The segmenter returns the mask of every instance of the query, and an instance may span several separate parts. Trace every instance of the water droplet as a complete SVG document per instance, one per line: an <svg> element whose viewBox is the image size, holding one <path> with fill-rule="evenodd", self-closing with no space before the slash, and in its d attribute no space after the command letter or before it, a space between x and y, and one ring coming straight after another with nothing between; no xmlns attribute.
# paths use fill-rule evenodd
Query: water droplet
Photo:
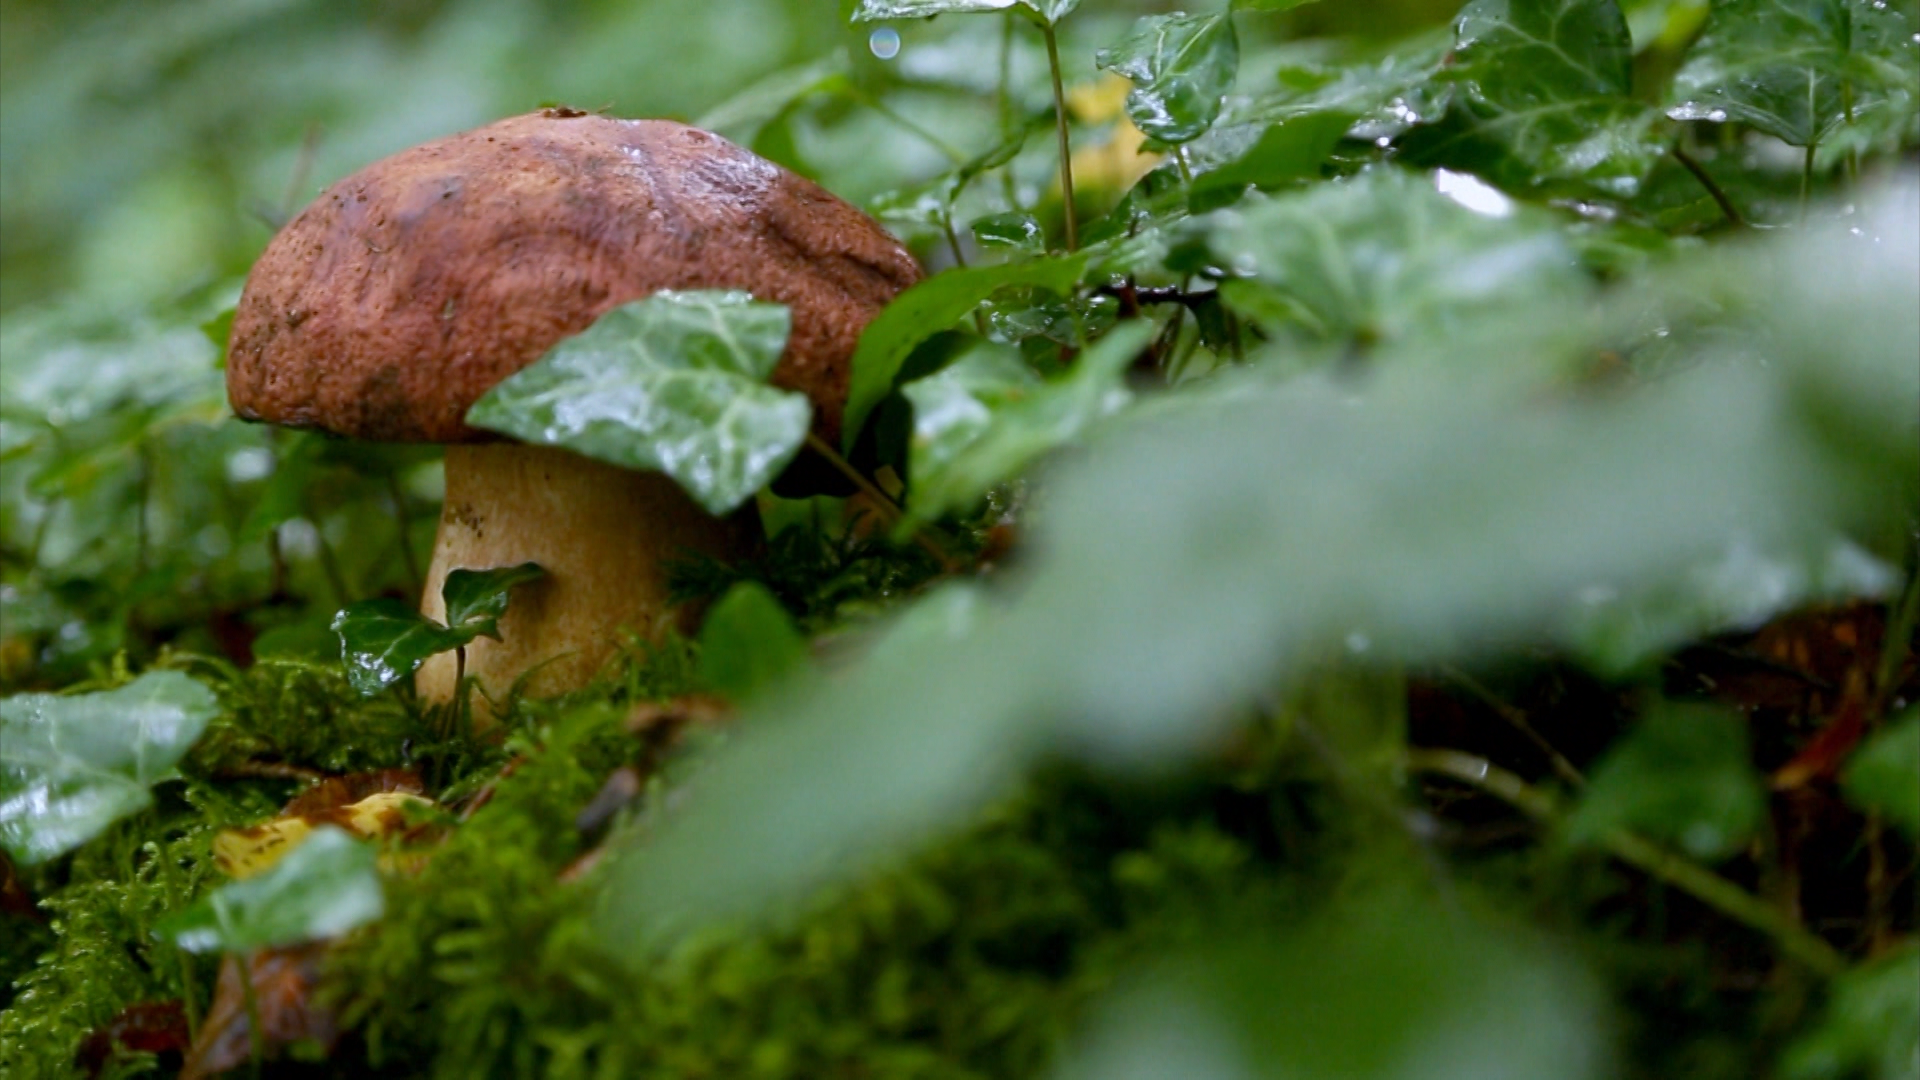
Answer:
<svg viewBox="0 0 1920 1080"><path fill-rule="evenodd" d="M1438 191L1467 209L1489 217L1508 217L1514 212L1514 205L1510 199L1492 186L1469 174L1442 169L1435 172L1435 184Z"/></svg>
<svg viewBox="0 0 1920 1080"><path fill-rule="evenodd" d="M1368 652L1371 647L1370 638L1365 633L1356 630L1347 635L1345 641L1346 648L1352 653L1361 654Z"/></svg>
<svg viewBox="0 0 1920 1080"><path fill-rule="evenodd" d="M1706 114L1706 119L1713 122L1724 122L1728 119L1728 115L1726 111L1722 109L1713 109Z"/></svg>
<svg viewBox="0 0 1920 1080"><path fill-rule="evenodd" d="M891 60L899 53L901 45L899 34L893 28L879 28L870 33L868 45L873 55L882 60Z"/></svg>
<svg viewBox="0 0 1920 1080"><path fill-rule="evenodd" d="M1379 148L1385 149L1390 146L1392 141L1390 137L1383 136L1375 139L1375 145Z"/></svg>
<svg viewBox="0 0 1920 1080"><path fill-rule="evenodd" d="M274 460L272 452L262 447L253 447L238 450L228 456L226 463L227 479L232 483L243 483L264 479L274 471Z"/></svg>

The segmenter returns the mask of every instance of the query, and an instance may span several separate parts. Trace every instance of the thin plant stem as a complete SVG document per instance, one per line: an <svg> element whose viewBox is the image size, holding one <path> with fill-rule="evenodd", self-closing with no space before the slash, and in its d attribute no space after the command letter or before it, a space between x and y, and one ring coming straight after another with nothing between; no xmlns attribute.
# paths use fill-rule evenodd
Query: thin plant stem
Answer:
<svg viewBox="0 0 1920 1080"><path fill-rule="evenodd" d="M1056 34L1051 24L1041 26L1047 50L1055 108L1056 126L1061 173L1065 246L1068 252L1077 251L1078 243L1074 185L1072 173L1068 110L1066 106Z"/></svg>
<svg viewBox="0 0 1920 1080"><path fill-rule="evenodd" d="M1012 137L1016 121L1016 111L1012 90L1012 65L1016 16L1010 12L1003 17L999 57L999 94L1000 126L1003 139ZM1017 182L1010 166L1000 170L1004 196L1008 207L1018 207Z"/></svg>
<svg viewBox="0 0 1920 1080"><path fill-rule="evenodd" d="M1772 939L1783 954L1822 976L1830 977L1844 970L1848 963L1840 952L1771 905L1715 873L1640 836L1624 830L1614 830L1601 839L1602 846L1616 858L1685 893L1723 915ZM1558 809L1552 796L1480 757L1455 750L1410 749L1404 760L1409 771L1444 776L1498 798L1540 822L1550 824L1558 818Z"/></svg>
<svg viewBox="0 0 1920 1080"><path fill-rule="evenodd" d="M1500 716L1507 724L1533 744L1548 760L1556 775L1573 789L1578 790L1585 786L1585 780L1579 770L1532 726L1524 711L1504 701L1465 672L1451 666L1446 666L1441 669L1447 677Z"/></svg>
<svg viewBox="0 0 1920 1080"><path fill-rule="evenodd" d="M1737 227L1743 227L1747 224L1724 191L1700 163L1677 144L1671 150L1672 155L1702 186L1717 205L1728 222Z"/></svg>
<svg viewBox="0 0 1920 1080"><path fill-rule="evenodd" d="M1920 622L1920 532L1915 532L1908 562L1908 580L1896 607L1890 613L1883 635L1883 646L1875 674L1876 712L1883 710L1894 694L1901 669L1908 657L1916 622Z"/></svg>
<svg viewBox="0 0 1920 1080"><path fill-rule="evenodd" d="M957 266L963 268L967 266L966 258L950 214L942 213L940 222L944 235Z"/></svg>
<svg viewBox="0 0 1920 1080"><path fill-rule="evenodd" d="M186 950L176 946L174 950L179 964L181 980L181 992L182 1010L187 1027L189 1046L198 1041L199 1014L196 996L194 992L194 978L190 954Z"/></svg>
<svg viewBox="0 0 1920 1080"><path fill-rule="evenodd" d="M407 512L405 494L394 471L388 470L385 474L387 492L392 503L398 532L399 547L414 595L420 595L424 589L424 577L416 555L411 544L410 518Z"/></svg>
<svg viewBox="0 0 1920 1080"><path fill-rule="evenodd" d="M1191 187L1193 180L1193 175L1186 147L1183 145L1175 149L1173 156L1177 169L1181 177L1183 185Z"/></svg>
<svg viewBox="0 0 1920 1080"><path fill-rule="evenodd" d="M890 497L815 433L809 432L806 437L806 444L871 500L890 528L896 527L904 518L903 510ZM942 566L950 570L958 567L944 546L933 539L923 527L916 527L912 534L913 541L934 558Z"/></svg>

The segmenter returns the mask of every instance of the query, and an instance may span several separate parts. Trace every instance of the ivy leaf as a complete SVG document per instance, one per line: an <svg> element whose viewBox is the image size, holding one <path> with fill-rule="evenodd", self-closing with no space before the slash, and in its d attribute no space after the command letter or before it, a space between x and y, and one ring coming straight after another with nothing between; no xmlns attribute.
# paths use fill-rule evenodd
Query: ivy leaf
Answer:
<svg viewBox="0 0 1920 1080"><path fill-rule="evenodd" d="M584 331L559 343L538 361L496 385L468 411L467 422L532 443L558 446L623 467L668 473L711 514L727 514L765 486L792 459L807 434L812 409L805 395L765 385L785 346L790 324L785 306L754 301L746 292L718 291L661 292L611 309Z"/></svg>
<svg viewBox="0 0 1920 1080"><path fill-rule="evenodd" d="M464 646L482 635L498 640L497 619L506 612L511 587L544 575L544 568L530 562L510 567L478 571L459 569L449 572L441 590L450 625L442 626L405 602L386 597L357 601L338 612L330 627L338 637L350 684L363 696L373 696L414 673L428 657Z"/></svg>
<svg viewBox="0 0 1920 1080"><path fill-rule="evenodd" d="M1584 185L1615 196L1632 195L1669 143L1658 130L1659 112L1631 98L1632 42L1617 0L1473 0L1456 22L1456 46L1440 80L1454 89L1450 107L1441 122L1407 132L1400 148L1412 163L1463 168L1513 191L1566 182Z"/></svg>
<svg viewBox="0 0 1920 1080"><path fill-rule="evenodd" d="M1040 125L1051 121L1051 112L1039 112L1032 115L1004 141L949 171L913 187L885 192L868 201L868 209L874 216L889 223L944 230L950 225L954 206L970 182L986 172L1011 162L1024 147L1029 135Z"/></svg>
<svg viewBox="0 0 1920 1080"><path fill-rule="evenodd" d="M1892 5L1864 0L1716 0L1706 29L1675 77L1669 116L1681 120L1739 121L1796 146L1814 146L1859 113L1912 112L1915 80L1920 77L1920 48L1914 43L1912 18Z"/></svg>
<svg viewBox="0 0 1920 1080"><path fill-rule="evenodd" d="M1123 385L1124 371L1155 331L1151 323L1138 320L1120 325L1080 356L1064 379L1043 383L1014 351L985 344L934 375L906 385L902 391L914 408L914 430L911 448L912 497L910 519L927 520L977 502L991 486L1012 478L1038 457L1078 437L1095 421L1116 411L1132 397Z"/></svg>
<svg viewBox="0 0 1920 1080"><path fill-rule="evenodd" d="M1911 838L1920 838L1920 709L1911 709L1891 723L1855 752L1842 777L1842 787L1850 802L1863 809L1879 811Z"/></svg>
<svg viewBox="0 0 1920 1080"><path fill-rule="evenodd" d="M0 845L23 865L32 865L74 849L120 819L150 806L152 785L178 776L175 767L219 712L218 700L205 685L179 672L155 670L118 689L78 695L22 694L0 700Z"/></svg>
<svg viewBox="0 0 1920 1080"><path fill-rule="evenodd" d="M1230 14L1146 16L1137 21L1129 38L1096 54L1096 67L1116 72L1135 83L1126 100L1126 112L1136 127L1149 137L1170 145L1189 142L1205 132L1220 115L1224 96L1232 89L1238 72L1238 46Z"/></svg>
<svg viewBox="0 0 1920 1080"><path fill-rule="evenodd" d="M1045 239L1043 229L1032 214L1022 211L1012 211L981 218L972 222L969 228L976 240L983 248L1006 250L1025 256L1038 256L1044 251Z"/></svg>
<svg viewBox="0 0 1920 1080"><path fill-rule="evenodd" d="M484 570L454 569L447 574L442 589L448 623L453 628L478 627L477 635L498 638L497 621L506 611L513 586L543 577L546 571L537 563L525 562L519 565Z"/></svg>
<svg viewBox="0 0 1920 1080"><path fill-rule="evenodd" d="M1196 202L1213 193L1238 192L1250 186L1268 191L1296 181L1318 177L1319 168L1355 120L1355 115L1334 111L1308 113L1266 125L1252 144L1234 158L1197 175L1192 183L1192 197Z"/></svg>
<svg viewBox="0 0 1920 1080"><path fill-rule="evenodd" d="M918 344L962 318L1000 288L1024 284L1063 293L1079 282L1086 263L1084 254L990 266L953 269L928 278L901 293L864 330L852 360L851 382L844 417L844 448L850 451L869 413L890 390L903 362Z"/></svg>
<svg viewBox="0 0 1920 1080"><path fill-rule="evenodd" d="M1763 783L1749 756L1745 731L1740 717L1714 708L1665 704L1650 711L1637 728L1601 761L1566 824L1566 838L1575 843L1593 843L1618 830L1629 830L1674 844L1691 856L1713 864L1737 852L1763 821L1766 803Z"/></svg>
<svg viewBox="0 0 1920 1080"><path fill-rule="evenodd" d="M237 953L333 938L378 919L385 909L374 846L357 840L340 827L329 824L315 827L295 849L259 875L225 884L156 926L155 934L194 954L213 951Z"/></svg>
<svg viewBox="0 0 1920 1080"><path fill-rule="evenodd" d="M1261 322L1292 321L1316 335L1339 341L1393 341L1427 331L1442 331L1494 306L1525 304L1585 287L1574 257L1550 223L1537 220L1481 184L1476 192L1478 212L1439 192L1439 182L1478 184L1469 177L1425 178L1403 170L1376 169L1343 184L1326 184L1220 215L1213 227L1211 245L1216 255L1235 272L1256 278L1257 289L1228 290L1224 298ZM1247 302L1250 298L1266 299L1264 307Z"/></svg>
<svg viewBox="0 0 1920 1080"><path fill-rule="evenodd" d="M901 19L928 18L943 14L971 14L1013 10L1042 25L1052 26L1078 6L1080 0L860 0L851 18L855 22Z"/></svg>
<svg viewBox="0 0 1920 1080"><path fill-rule="evenodd" d="M707 613L699 635L699 678L709 689L744 703L808 664L807 642L788 613L768 589L755 581L744 581L732 587Z"/></svg>

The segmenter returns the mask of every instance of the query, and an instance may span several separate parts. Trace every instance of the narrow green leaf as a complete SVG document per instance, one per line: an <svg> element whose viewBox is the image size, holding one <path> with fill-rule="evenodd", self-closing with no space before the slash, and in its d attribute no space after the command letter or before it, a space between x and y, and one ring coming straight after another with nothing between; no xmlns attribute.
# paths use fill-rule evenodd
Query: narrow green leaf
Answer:
<svg viewBox="0 0 1920 1080"><path fill-rule="evenodd" d="M1895 826L1914 839L1920 839L1920 709L1910 709L1854 752L1842 777L1842 787L1849 801L1862 809L1880 812Z"/></svg>
<svg viewBox="0 0 1920 1080"><path fill-rule="evenodd" d="M991 266L954 269L932 276L903 292L865 328L852 361L851 385L845 411L843 443L850 451L869 413L890 390L904 360L920 342L958 321L1000 288L1025 284L1063 293L1077 284L1086 265L1084 254Z"/></svg>
<svg viewBox="0 0 1920 1080"><path fill-rule="evenodd" d="M1144 134L1163 143L1175 145L1191 141L1206 131L1220 115L1224 95L1233 89L1238 70L1238 44L1230 14L1146 16L1137 21L1129 38L1096 54L1096 67L1116 72L1135 83L1126 100L1127 115Z"/></svg>
<svg viewBox="0 0 1920 1080"><path fill-rule="evenodd" d="M313 829L299 845L260 875L224 885L155 926L155 934L187 951L240 953L333 938L378 919L385 908L375 848L334 825L324 824Z"/></svg>
<svg viewBox="0 0 1920 1080"><path fill-rule="evenodd" d="M532 443L558 446L619 466L665 472L712 514L730 513L768 483L791 460L806 436L812 411L806 396L765 385L788 339L789 315L783 306L755 301L745 293L716 291L668 292L613 308L583 332L559 343L538 361L498 384L468 411L467 422Z"/></svg>
<svg viewBox="0 0 1920 1080"><path fill-rule="evenodd" d="M720 134L743 146L750 146L764 126L793 109L795 105L810 96L845 84L850 65L848 54L843 48L829 56L772 73L702 114L694 123L697 127Z"/></svg>
<svg viewBox="0 0 1920 1080"><path fill-rule="evenodd" d="M114 690L67 696L33 692L0 699L0 845L23 865L32 865L79 847L116 821L151 806L150 787L178 775L174 769L219 711L218 700L205 685L177 671L154 671Z"/></svg>
<svg viewBox="0 0 1920 1080"><path fill-rule="evenodd" d="M1078 6L1080 0L861 0L851 17L854 22L900 19L928 18L943 14L971 14L1013 10L1044 25L1053 25Z"/></svg>
<svg viewBox="0 0 1920 1080"><path fill-rule="evenodd" d="M970 231L983 248L1007 250L1026 256L1038 256L1044 251L1045 239L1043 229L1032 214L1022 211L1012 211L980 218L970 224Z"/></svg>
<svg viewBox="0 0 1920 1080"><path fill-rule="evenodd" d="M1737 852L1764 820L1766 791L1750 758L1742 719L1733 714L1712 708L1666 704L1651 711L1634 730L1601 761L1566 824L1567 839L1578 844L1596 843L1622 829L1673 844L1694 858L1713 864Z"/></svg>
<svg viewBox="0 0 1920 1080"><path fill-rule="evenodd" d="M1680 120L1739 121L1796 146L1815 145L1852 120L1891 113L1897 126L1911 115L1920 89L1920 44L1914 42L1915 16L1895 5L1864 0L1717 0L1705 30L1675 77L1669 115Z"/></svg>
<svg viewBox="0 0 1920 1080"><path fill-rule="evenodd" d="M1076 439L1095 421L1120 409L1132 397L1123 384L1125 370L1155 332L1152 323L1140 320L1120 324L1078 358L1065 378L1044 384L1012 349L983 345L934 375L906 385L902 390L914 408L914 432L911 447L912 498L909 507L911 521L927 520L976 503L994 485L1012 478L1042 455Z"/></svg>
<svg viewBox="0 0 1920 1080"><path fill-rule="evenodd" d="M339 638L350 685L363 696L373 696L412 674L427 657L466 645L490 628L486 624L468 623L449 628L439 625L408 604L391 598L376 598L352 603L337 614L330 627Z"/></svg>
<svg viewBox="0 0 1920 1080"><path fill-rule="evenodd" d="M700 650L699 671L701 683L737 702L747 702L808 664L807 641L774 596L761 584L747 580L732 587L707 613L699 637Z"/></svg>
<svg viewBox="0 0 1920 1080"><path fill-rule="evenodd" d="M447 574L442 590L448 626L460 628L477 626L479 635L497 638L497 621L506 611L513 586L544 577L545 571L538 563L526 562L513 566L483 570L455 569Z"/></svg>
<svg viewBox="0 0 1920 1080"><path fill-rule="evenodd" d="M1439 78L1455 90L1450 108L1440 123L1408 131L1399 144L1409 162L1468 170L1512 190L1571 183L1616 196L1631 195L1671 141L1659 129L1659 112L1631 98L1632 42L1617 0L1473 0L1458 18L1455 51Z"/></svg>

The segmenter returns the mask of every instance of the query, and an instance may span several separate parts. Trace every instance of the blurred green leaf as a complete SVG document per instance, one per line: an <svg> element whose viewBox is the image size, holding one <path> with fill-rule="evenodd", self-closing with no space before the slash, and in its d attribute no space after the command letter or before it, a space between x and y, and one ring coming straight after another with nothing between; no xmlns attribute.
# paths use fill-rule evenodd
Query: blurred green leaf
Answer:
<svg viewBox="0 0 1920 1080"><path fill-rule="evenodd" d="M1030 260L994 266L961 268L940 273L919 283L897 296L864 330L852 360L851 382L844 417L844 447L850 451L869 413L890 390L903 362L918 344L962 318L998 289L1018 285L1030 285L1064 293L1079 281L1087 261L1084 254Z"/></svg>
<svg viewBox="0 0 1920 1080"><path fill-rule="evenodd" d="M1138 129L1151 138L1167 144L1187 143L1205 132L1220 115L1223 97L1233 88L1238 72L1238 45L1230 13L1195 16L1181 14L1141 17L1126 40L1096 53L1096 66L1128 78L1134 85L1126 100L1126 113Z"/></svg>
<svg viewBox="0 0 1920 1080"><path fill-rule="evenodd" d="M385 906L374 847L333 824L320 824L292 850L259 875L223 885L155 926L155 934L187 951L240 953L334 938L381 918Z"/></svg>
<svg viewBox="0 0 1920 1080"><path fill-rule="evenodd" d="M808 664L807 643L790 616L765 586L748 580L732 587L707 613L700 632L699 680L708 688L741 703L752 700Z"/></svg>
<svg viewBox="0 0 1920 1080"><path fill-rule="evenodd" d="M743 146L751 146L764 127L789 112L805 98L840 86L846 82L851 65L846 51L838 50L829 56L778 71L761 79L704 113L694 122L694 126L720 134Z"/></svg>
<svg viewBox="0 0 1920 1080"><path fill-rule="evenodd" d="M970 224L969 229L982 248L1007 250L1021 256L1037 256L1044 252L1045 240L1044 231L1034 216L1021 210L981 217Z"/></svg>
<svg viewBox="0 0 1920 1080"><path fill-rule="evenodd" d="M1073 11L1081 0L860 0L852 16L854 22L882 20L928 18L942 14L964 14L1003 11L1017 11L1030 19L1051 26Z"/></svg>
<svg viewBox="0 0 1920 1080"><path fill-rule="evenodd" d="M1849 801L1863 810L1878 811L1911 838L1920 839L1920 709L1909 709L1854 752L1842 777L1842 787Z"/></svg>
<svg viewBox="0 0 1920 1080"><path fill-rule="evenodd" d="M915 412L911 452L912 497L909 508L912 520L928 520L978 502L992 486L1015 476L1038 457L1079 437L1092 423L1120 409L1132 397L1124 385L1124 372L1156 330L1150 322L1139 320L1121 324L1077 358L1065 378L1044 384L1013 351L983 344L939 372L902 387Z"/></svg>
<svg viewBox="0 0 1920 1080"><path fill-rule="evenodd" d="M621 467L664 471L713 515L729 513L769 483L797 452L806 435L812 411L806 395L765 385L786 343L790 322L785 306L755 301L746 293L717 291L662 292L609 310L586 330L561 342L538 361L498 384L468 410L468 422L534 444L559 446Z"/></svg>
<svg viewBox="0 0 1920 1080"><path fill-rule="evenodd" d="M1655 575L1725 550L1733 537L1791 545L1848 525L1900 526L1906 504L1886 499L1886 478L1910 471L1920 378L1900 346L1920 331L1910 300L1915 210L1891 199L1859 226L1882 239L1870 245L1811 235L1740 250L1737 264L1709 260L1693 271L1750 293L1773 349L1766 363L1705 364L1628 394L1585 400L1540 392L1543 363L1511 339L1479 367L1411 360L1455 345L1445 333L1408 338L1363 386L1315 376L1267 386L1254 370L1211 387L1185 408L1178 397L1113 425L1050 478L1044 516L1023 545L1024 572L1001 603L972 590L945 590L907 612L857 668L811 692L748 712L741 737L702 772L699 792L617 871L609 917L657 930L752 910L949 824L1013 782L1029 763L1063 748L1119 764L1164 766L1216 741L1240 705L1318 664L1330 642L1360 643L1381 662L1434 662L1520 638L1553 621L1590 584ZM1848 322L1887 340L1839 353L1813 339L1797 345L1764 318L1807 319L1801 305L1852 311ZM1582 323L1529 308L1522 324ZM1709 765L1729 757L1716 742L1703 753ZM899 724L901 701L913 702L914 725Z"/></svg>
<svg viewBox="0 0 1920 1080"><path fill-rule="evenodd" d="M1920 44L1913 37L1920 24L1911 10L1877 0L1717 0L1703 35L1688 52L1687 61L1675 77L1669 115L1679 120L1739 121L1796 146L1812 146L1862 115L1889 114L1896 128L1910 123L1920 91Z"/></svg>
<svg viewBox="0 0 1920 1080"><path fill-rule="evenodd" d="M1312 3L1318 2L1318 0L1232 0L1232 10L1245 10L1276 13L1286 11Z"/></svg>
<svg viewBox="0 0 1920 1080"><path fill-rule="evenodd" d="M1577 844L1595 844L1616 831L1631 831L1669 843L1702 862L1717 863L1739 851L1762 823L1766 806L1764 784L1749 755L1743 719L1715 708L1666 704L1651 710L1632 732L1603 758L1566 823L1566 839Z"/></svg>
<svg viewBox="0 0 1920 1080"><path fill-rule="evenodd" d="M1467 185L1478 211L1436 191L1434 180L1401 170L1380 167L1343 183L1322 185L1219 214L1212 231L1212 250L1232 272L1257 279L1258 289L1284 302L1284 309L1315 336L1337 340L1412 341L1422 334L1440 333L1491 310L1538 303L1549 297L1580 294L1584 278L1553 225L1464 176L1448 182ZM1268 312L1247 309L1256 319Z"/></svg>
<svg viewBox="0 0 1920 1080"><path fill-rule="evenodd" d="M1486 1080L1491 1077L1590 1080L1609 1075L1604 1001L1591 976L1569 957L1514 927L1484 925L1448 910L1361 896L1283 938L1262 927L1217 936L1169 962L1154 964L1099 1005L1086 1033L1055 1075L1061 1080L1257 1080Z"/></svg>
<svg viewBox="0 0 1920 1080"><path fill-rule="evenodd" d="M1833 980L1821 1021L1790 1047L1783 1057L1779 1075L1785 1080L1912 1080L1920 1074L1920 943L1909 942Z"/></svg>
<svg viewBox="0 0 1920 1080"><path fill-rule="evenodd" d="M1454 89L1450 107L1440 122L1410 130L1399 144L1410 162L1468 170L1513 191L1571 181L1616 196L1631 195L1671 141L1660 129L1660 113L1631 98L1632 46L1627 25L1616 0L1473 0L1457 19L1455 48L1437 78Z"/></svg>
<svg viewBox="0 0 1920 1080"><path fill-rule="evenodd" d="M179 775L174 769L220 710L216 697L205 685L179 672L154 670L115 690L67 696L39 693L0 698L0 845L23 865L33 865L76 848L118 820L152 805L151 786Z"/></svg>

